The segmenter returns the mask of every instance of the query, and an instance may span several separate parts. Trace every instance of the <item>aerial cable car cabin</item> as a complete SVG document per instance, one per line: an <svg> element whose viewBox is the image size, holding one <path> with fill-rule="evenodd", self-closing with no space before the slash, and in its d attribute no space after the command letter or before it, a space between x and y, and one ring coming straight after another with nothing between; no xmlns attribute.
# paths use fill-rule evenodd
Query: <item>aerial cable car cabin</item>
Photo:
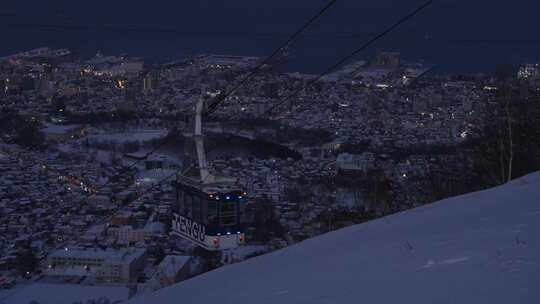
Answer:
<svg viewBox="0 0 540 304"><path fill-rule="evenodd" d="M215 175L210 172L207 164L202 131L202 117L211 105L216 102L216 95L204 95L197 103L195 110L195 123L193 137L197 154L198 169L196 174L191 175L187 174L189 168L178 174L175 183L176 194L173 209L173 216L171 229L172 233L189 240L198 245L210 251L215 251L233 248L245 243L244 226L241 221L243 205L246 201L247 193L238 187L237 179Z"/></svg>

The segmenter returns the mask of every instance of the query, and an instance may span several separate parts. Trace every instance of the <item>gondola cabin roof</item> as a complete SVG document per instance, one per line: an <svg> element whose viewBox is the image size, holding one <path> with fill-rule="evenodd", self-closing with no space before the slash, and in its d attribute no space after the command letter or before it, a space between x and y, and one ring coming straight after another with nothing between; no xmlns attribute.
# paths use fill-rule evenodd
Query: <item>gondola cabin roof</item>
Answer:
<svg viewBox="0 0 540 304"><path fill-rule="evenodd" d="M182 185L202 192L206 194L210 195L218 193L243 192L241 188L237 185L237 179L233 178L224 177L216 176L215 180L211 183L203 183L200 179L186 176L182 175L178 175L177 183Z"/></svg>

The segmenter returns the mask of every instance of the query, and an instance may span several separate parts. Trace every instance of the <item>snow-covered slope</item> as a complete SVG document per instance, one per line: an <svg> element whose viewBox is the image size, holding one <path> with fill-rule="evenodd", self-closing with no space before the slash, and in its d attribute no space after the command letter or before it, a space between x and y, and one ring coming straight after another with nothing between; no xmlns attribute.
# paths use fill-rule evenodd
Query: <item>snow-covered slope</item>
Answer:
<svg viewBox="0 0 540 304"><path fill-rule="evenodd" d="M448 199L429 205L323 235L273 253L221 268L146 296L133 298L132 303L272 303L289 304L311 303L454 303L540 303L540 173L536 172L500 187Z"/></svg>

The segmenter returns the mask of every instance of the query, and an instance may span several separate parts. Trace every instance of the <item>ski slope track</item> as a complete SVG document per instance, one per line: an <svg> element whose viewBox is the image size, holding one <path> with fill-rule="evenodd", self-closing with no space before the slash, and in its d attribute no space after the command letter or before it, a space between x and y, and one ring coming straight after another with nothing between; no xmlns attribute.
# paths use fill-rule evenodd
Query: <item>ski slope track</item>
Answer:
<svg viewBox="0 0 540 304"><path fill-rule="evenodd" d="M154 294L133 298L131 303L196 303L200 304L215 303L277 303L281 304L385 303L540 303L540 172L536 172L499 187L455 197L358 225L349 227L310 239L276 252L224 267L158 291Z"/></svg>

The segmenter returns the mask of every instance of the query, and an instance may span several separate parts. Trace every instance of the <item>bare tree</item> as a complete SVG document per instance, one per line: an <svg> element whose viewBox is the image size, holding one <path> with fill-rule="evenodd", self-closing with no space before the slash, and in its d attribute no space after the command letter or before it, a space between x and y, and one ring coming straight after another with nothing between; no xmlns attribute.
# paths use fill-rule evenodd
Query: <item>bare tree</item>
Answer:
<svg viewBox="0 0 540 304"><path fill-rule="evenodd" d="M540 119L540 97L538 92L527 87L524 89L515 84L508 84L501 87L497 96L489 98L486 102L485 115L480 124L478 144L476 146L478 154L475 158L475 163L481 167L484 176L490 179L488 184L503 184L514 178L540 169L540 143L537 139L540 135L539 123Z"/></svg>

